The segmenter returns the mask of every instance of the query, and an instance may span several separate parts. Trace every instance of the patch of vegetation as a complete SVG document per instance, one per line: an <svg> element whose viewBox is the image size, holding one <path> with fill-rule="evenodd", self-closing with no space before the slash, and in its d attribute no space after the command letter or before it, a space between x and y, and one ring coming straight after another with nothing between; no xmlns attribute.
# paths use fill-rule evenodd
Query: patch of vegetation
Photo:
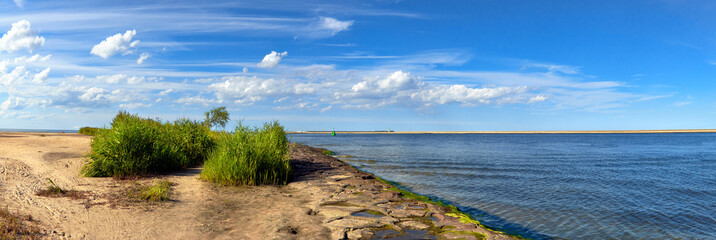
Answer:
<svg viewBox="0 0 716 240"><path fill-rule="evenodd" d="M487 238L486 237L484 234L476 232L468 231L446 231L441 233L452 233L462 235L466 235L473 236L477 239L479 240L483 240Z"/></svg>
<svg viewBox="0 0 716 240"><path fill-rule="evenodd" d="M83 127L79 129L78 132L80 134L91 136L95 136L100 129L101 128L87 127Z"/></svg>
<svg viewBox="0 0 716 240"><path fill-rule="evenodd" d="M421 195L417 194L398 188L396 183L377 177L375 178L380 181L390 185L389 191L395 191L400 193L403 197L407 198L448 208L450 211L446 215L455 217L459 218L460 222L468 224L474 224L483 228L508 235L514 237L518 239L527 239L523 237L518 235L508 234L504 232L492 229L484 225L475 219L471 216L459 210L459 208L453 205L446 204L441 201L435 201L426 196Z"/></svg>
<svg viewBox="0 0 716 240"><path fill-rule="evenodd" d="M335 152L328 150L323 150L322 153L326 155L336 155L336 152Z"/></svg>
<svg viewBox="0 0 716 240"><path fill-rule="evenodd" d="M121 111L116 115L111 124L111 128L97 131L91 143L92 150L89 154L90 161L82 168L82 175L90 177L101 177L112 176L117 177L132 176L171 171L198 165L204 161L214 146L214 142L210 135L210 129L201 123L186 119L163 123L154 119L144 118Z"/></svg>
<svg viewBox="0 0 716 240"><path fill-rule="evenodd" d="M144 185L138 184L137 187L131 188L128 192L128 196L133 199L144 200L142 201L160 202L169 200L171 195L171 187L175 184L167 180L160 181L156 181L151 185Z"/></svg>
<svg viewBox="0 0 716 240"><path fill-rule="evenodd" d="M45 134L41 134L38 136L42 137L46 137L46 135Z"/></svg>
<svg viewBox="0 0 716 240"><path fill-rule="evenodd" d="M4 240L7 239L39 239L40 235L40 230L36 227L29 224L26 222L32 221L32 217L29 215L22 215L10 212L7 208L0 208L0 239Z"/></svg>
<svg viewBox="0 0 716 240"><path fill-rule="evenodd" d="M80 199L85 199L85 192L78 191L72 190L65 190L59 187L54 181L49 178L47 178L49 185L47 188L37 191L36 194L37 196L50 197L68 197L75 200Z"/></svg>
<svg viewBox="0 0 716 240"><path fill-rule="evenodd" d="M225 185L248 185L271 184L286 184L290 178L292 170L289 164L289 142L286 136L284 129L276 120L272 122L264 124L263 128L257 128L251 129L239 123L233 134L225 133L218 136L216 148L204 164L204 169L201 174L201 179Z"/></svg>

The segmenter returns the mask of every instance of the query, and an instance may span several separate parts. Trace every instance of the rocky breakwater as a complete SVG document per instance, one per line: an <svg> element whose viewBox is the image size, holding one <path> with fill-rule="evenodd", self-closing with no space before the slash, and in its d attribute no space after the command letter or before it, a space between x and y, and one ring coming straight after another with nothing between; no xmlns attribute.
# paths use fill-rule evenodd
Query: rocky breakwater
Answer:
<svg viewBox="0 0 716 240"><path fill-rule="evenodd" d="M335 158L325 155L323 150L296 144L293 149L292 162L294 170L294 179L287 187L291 192L304 196L305 202L306 214L322 218L322 223L329 229L332 239L512 239L514 238L501 232L488 229L455 208L427 200L423 197L402 191L370 174L361 171Z"/></svg>

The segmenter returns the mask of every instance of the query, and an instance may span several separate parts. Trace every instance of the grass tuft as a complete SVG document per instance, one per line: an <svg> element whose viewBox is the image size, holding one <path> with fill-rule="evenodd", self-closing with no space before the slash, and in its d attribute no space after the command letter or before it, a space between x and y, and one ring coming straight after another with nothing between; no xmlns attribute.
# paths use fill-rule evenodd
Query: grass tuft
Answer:
<svg viewBox="0 0 716 240"><path fill-rule="evenodd" d="M155 202L159 202L166 201L170 199L171 191L171 187L175 184L167 180L160 181L155 181L153 185L146 185L142 186L129 196L143 200Z"/></svg>
<svg viewBox="0 0 716 240"><path fill-rule="evenodd" d="M322 153L326 155L336 155L336 153L332 151L328 150L323 150Z"/></svg>
<svg viewBox="0 0 716 240"><path fill-rule="evenodd" d="M132 176L172 171L198 165L204 161L213 147L214 142L210 136L210 130L199 122L183 119L172 122L162 123L158 120L144 118L122 111L113 119L110 129L98 129L91 143L92 150L89 154L90 162L83 167L82 174L89 177L105 177L110 176L117 177Z"/></svg>
<svg viewBox="0 0 716 240"><path fill-rule="evenodd" d="M79 129L78 132L80 134L91 136L95 136L100 129L99 128L89 127L83 127Z"/></svg>
<svg viewBox="0 0 716 240"><path fill-rule="evenodd" d="M210 154L208 159L204 164L204 169L201 174L201 179L225 185L248 185L271 184L286 184L290 178L292 170L289 164L289 143L283 127L276 121L272 122L264 124L263 128L257 128L251 129L239 123L233 134L225 133L219 136L215 150Z"/></svg>
<svg viewBox="0 0 716 240"><path fill-rule="evenodd" d="M40 232L38 228L26 223L28 221L32 221L32 217L29 215L24 215L16 214L11 212L6 208L0 208L0 239L39 239L40 235Z"/></svg>

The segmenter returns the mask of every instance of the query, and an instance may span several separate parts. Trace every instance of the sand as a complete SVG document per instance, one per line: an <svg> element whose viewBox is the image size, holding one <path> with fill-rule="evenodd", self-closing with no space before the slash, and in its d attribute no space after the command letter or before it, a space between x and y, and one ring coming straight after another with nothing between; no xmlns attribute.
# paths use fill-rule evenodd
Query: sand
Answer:
<svg viewBox="0 0 716 240"><path fill-rule="evenodd" d="M252 186L226 187L204 182L198 179L201 167L148 178L125 180L109 178L88 178L79 176L80 169L87 160L84 156L90 151L91 137L77 134L43 133L16 133L0 132L0 205L18 213L32 215L33 223L41 229L40 236L47 239L345 239L365 239L389 234L398 235L408 233L417 238L457 238L474 239L474 232L486 235L487 239L512 239L507 235L482 228L474 224L459 222L457 218L449 215L447 208L403 198L399 193L387 190L391 186L375 179L372 175L359 171L336 159L323 154L318 149L297 145L292 152L292 165L295 171L293 181L285 186ZM157 179L165 179L175 183L170 201L154 204L125 200L122 193L136 182L151 183ZM78 198L36 196L36 192L48 186L48 177L63 189L79 191L84 197Z"/></svg>

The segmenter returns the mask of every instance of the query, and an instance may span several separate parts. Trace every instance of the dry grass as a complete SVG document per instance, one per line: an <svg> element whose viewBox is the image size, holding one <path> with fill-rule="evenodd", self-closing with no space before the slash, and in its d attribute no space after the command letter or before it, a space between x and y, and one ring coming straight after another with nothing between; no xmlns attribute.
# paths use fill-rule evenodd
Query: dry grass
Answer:
<svg viewBox="0 0 716 240"><path fill-rule="evenodd" d="M63 197L67 197L74 200L78 200L87 199L87 192L85 191L68 190L64 190L54 183L55 182L48 178L47 179L50 184L47 188L37 191L35 195L39 196L56 198Z"/></svg>
<svg viewBox="0 0 716 240"><path fill-rule="evenodd" d="M40 239L40 231L37 227L32 224L33 218L29 215L23 215L16 213L12 213L6 208L0 208L0 240L13 239Z"/></svg>

